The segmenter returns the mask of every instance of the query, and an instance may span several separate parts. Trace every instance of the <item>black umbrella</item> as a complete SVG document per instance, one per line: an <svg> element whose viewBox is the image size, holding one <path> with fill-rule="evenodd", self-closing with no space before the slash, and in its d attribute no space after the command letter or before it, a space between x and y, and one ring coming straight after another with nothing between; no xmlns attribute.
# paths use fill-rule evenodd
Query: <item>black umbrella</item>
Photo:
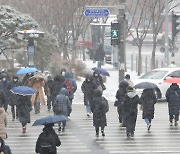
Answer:
<svg viewBox="0 0 180 154"><path fill-rule="evenodd" d="M149 82L142 82L137 84L133 87L136 89L153 89L157 88L157 85L153 83Z"/></svg>

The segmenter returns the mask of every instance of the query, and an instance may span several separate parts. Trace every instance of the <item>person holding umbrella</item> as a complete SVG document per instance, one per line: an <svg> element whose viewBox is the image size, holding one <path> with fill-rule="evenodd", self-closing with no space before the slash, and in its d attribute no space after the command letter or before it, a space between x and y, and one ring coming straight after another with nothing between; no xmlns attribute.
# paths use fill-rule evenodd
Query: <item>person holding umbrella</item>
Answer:
<svg viewBox="0 0 180 154"><path fill-rule="evenodd" d="M22 132L25 133L26 133L26 127L27 123L30 123L30 111L32 110L31 101L31 96L27 96L19 95L18 98L17 110L18 112L18 118L20 122L22 125Z"/></svg>
<svg viewBox="0 0 180 154"><path fill-rule="evenodd" d="M18 117L17 106L16 107L17 103L17 95L16 95L11 92L9 94L9 101L10 99L9 104L11 107L12 117L12 121L14 121L16 116L16 120ZM21 86L22 84L19 80L18 76L13 76L13 78L11 82L10 83L10 87L12 88L17 86Z"/></svg>
<svg viewBox="0 0 180 154"><path fill-rule="evenodd" d="M155 94L155 90L152 88L146 88L148 89L144 89L140 98L141 100L140 104L142 105L142 111L143 109L142 117L145 121L147 125L147 130L149 131L151 127L151 122L154 117L154 106L157 101L156 95Z"/></svg>
<svg viewBox="0 0 180 154"><path fill-rule="evenodd" d="M56 146L60 146L61 144L61 142L58 136L54 130L53 128L54 124L55 123L48 123L50 124L45 124L43 130L43 131L39 136L36 143L35 152L41 154L57 154L57 150Z"/></svg>
<svg viewBox="0 0 180 154"><path fill-rule="evenodd" d="M25 133L26 133L26 127L27 123L30 123L30 112L32 109L31 100L31 96L37 92L32 88L25 86L16 86L18 87L13 87L10 91L13 93L18 95L17 105L18 117L19 120L22 125L22 132Z"/></svg>
<svg viewBox="0 0 180 154"><path fill-rule="evenodd" d="M166 99L168 103L169 115L169 119L171 127L173 124L173 119L174 121L174 125L176 126L178 125L177 121L179 121L179 117L180 105L180 90L178 85L176 84L178 83L172 83L168 89L167 89L166 93L165 97L166 95Z"/></svg>

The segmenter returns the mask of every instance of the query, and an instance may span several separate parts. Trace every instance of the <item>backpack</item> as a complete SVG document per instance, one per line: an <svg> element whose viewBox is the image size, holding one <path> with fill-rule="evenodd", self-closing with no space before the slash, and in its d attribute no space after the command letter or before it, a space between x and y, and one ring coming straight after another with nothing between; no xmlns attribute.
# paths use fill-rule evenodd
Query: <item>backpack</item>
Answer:
<svg viewBox="0 0 180 154"><path fill-rule="evenodd" d="M62 103L61 102L63 102L65 97L64 95L64 98L59 102L60 101L56 101L54 105L53 106L53 110L55 114L59 114L63 113Z"/></svg>
<svg viewBox="0 0 180 154"><path fill-rule="evenodd" d="M42 138L40 142L40 151L43 153L50 153L54 152L54 146L52 142L54 142L52 140L53 138L51 134L46 135L48 134L43 134Z"/></svg>
<svg viewBox="0 0 180 154"><path fill-rule="evenodd" d="M73 87L71 80L67 79L65 82L67 89L69 93L72 93L74 88Z"/></svg>
<svg viewBox="0 0 180 154"><path fill-rule="evenodd" d="M107 100L104 96L103 98L102 96L101 103L104 109L104 110L106 114L109 110L109 105Z"/></svg>

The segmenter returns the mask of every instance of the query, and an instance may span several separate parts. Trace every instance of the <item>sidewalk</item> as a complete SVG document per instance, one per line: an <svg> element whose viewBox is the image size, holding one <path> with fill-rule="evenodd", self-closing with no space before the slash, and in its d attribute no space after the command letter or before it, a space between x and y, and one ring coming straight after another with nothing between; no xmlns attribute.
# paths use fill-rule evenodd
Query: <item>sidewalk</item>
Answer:
<svg viewBox="0 0 180 154"><path fill-rule="evenodd" d="M113 68L113 65L109 64L105 64L101 67L104 69L108 71L110 75L110 77L106 77L106 81L105 83L106 89L103 94L110 102L114 102L115 98L115 95L118 88L119 83L118 78L119 78L119 74L117 69ZM84 81L84 78L80 78L80 81L76 81L77 83L77 90L75 94L74 103L77 104L82 104L83 102L83 94L81 90L81 86L83 81ZM88 73L90 71L94 72L90 68L97 67L97 63L93 63L93 61L88 59L87 60L83 62L86 64ZM138 77L136 72L132 72L129 70L124 74L130 74L132 81Z"/></svg>

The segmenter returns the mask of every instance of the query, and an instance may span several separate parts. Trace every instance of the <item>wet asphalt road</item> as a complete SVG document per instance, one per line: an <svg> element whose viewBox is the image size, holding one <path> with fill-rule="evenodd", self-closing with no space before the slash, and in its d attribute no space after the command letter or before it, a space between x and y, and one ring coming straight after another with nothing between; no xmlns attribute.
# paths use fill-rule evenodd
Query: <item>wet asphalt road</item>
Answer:
<svg viewBox="0 0 180 154"><path fill-rule="evenodd" d="M84 105L81 103L75 102L73 106L73 111L70 119L67 123L67 127L65 132L58 133L56 124L54 127L60 138L62 145L56 149L58 149L58 154L98 154L114 153L119 154L128 154L132 153L137 154L145 153L149 154L158 153L180 153L180 126L169 126L167 103L165 102L157 103L155 107L155 117L152 122L152 126L150 131L148 131L145 123L141 117L142 112L139 110L137 121L135 134L134 138L130 139L126 138L125 128L119 126L117 114L116 109L113 105L113 102L110 102L110 110L107 115L107 121L108 125L105 129L106 137L96 137L94 128L92 125L92 117L88 118L86 115ZM39 118L47 115L52 113L52 111L48 112L45 106L41 106L41 114L34 114L34 111L32 111L31 116L31 124L28 124L27 129L27 133L23 135L19 121L11 121L11 114L9 110L8 119L8 137L5 141L11 148L13 154L34 154L35 145L37 138L41 131L43 127L41 126L37 126L35 127L31 126L34 121Z"/></svg>

